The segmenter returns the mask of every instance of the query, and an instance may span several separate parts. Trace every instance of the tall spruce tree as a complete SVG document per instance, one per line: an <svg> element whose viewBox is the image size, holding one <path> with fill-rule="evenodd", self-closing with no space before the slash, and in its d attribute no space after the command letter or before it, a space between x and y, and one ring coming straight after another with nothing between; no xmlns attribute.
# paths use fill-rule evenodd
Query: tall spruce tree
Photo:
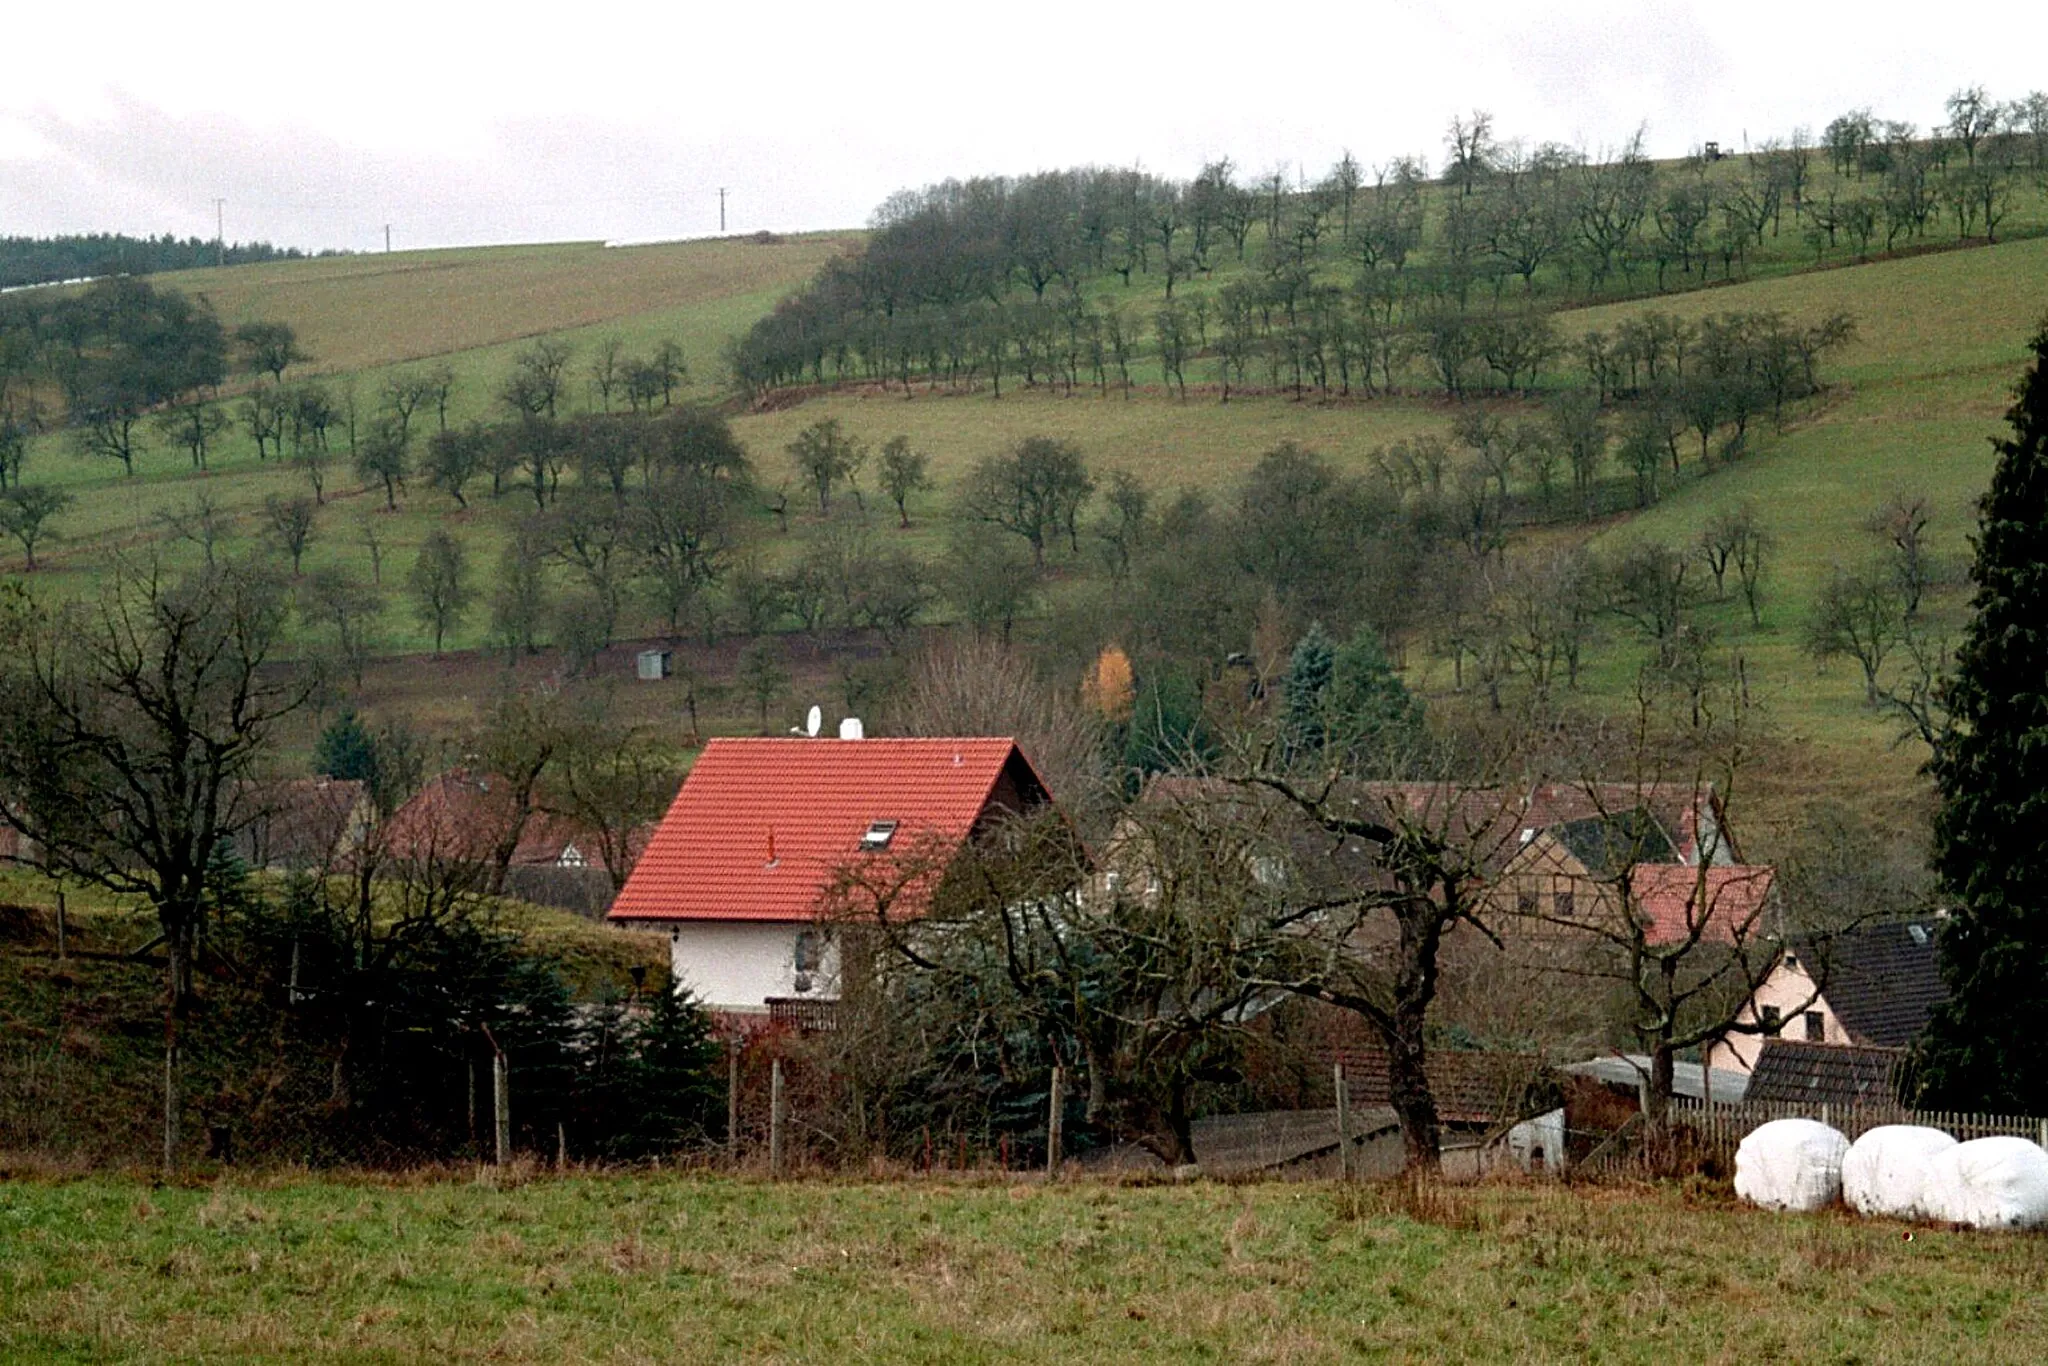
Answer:
<svg viewBox="0 0 2048 1366"><path fill-rule="evenodd" d="M2048 844L2048 784L2039 765L2048 744L2048 325L2031 342L2034 358L2008 414L2012 436L1993 442L2000 459L1981 507L1975 559L1973 613L1946 696L1955 728L1931 765L1943 800L1935 824L1935 868L1955 906L1940 940L1942 973L1950 994L1921 1039L1916 1058L1918 1102L1931 1107L2048 1115Z"/></svg>
<svg viewBox="0 0 2048 1366"><path fill-rule="evenodd" d="M1335 645L1319 621L1311 624L1292 652L1284 684L1286 712L1285 720L1288 751L1294 757L1319 763L1327 739L1331 688L1335 671Z"/></svg>

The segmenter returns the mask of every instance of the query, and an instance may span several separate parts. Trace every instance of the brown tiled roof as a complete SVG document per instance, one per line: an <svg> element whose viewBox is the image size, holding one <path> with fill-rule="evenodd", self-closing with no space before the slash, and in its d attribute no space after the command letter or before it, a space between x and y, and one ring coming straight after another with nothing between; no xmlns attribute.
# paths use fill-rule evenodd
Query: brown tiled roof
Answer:
<svg viewBox="0 0 2048 1366"><path fill-rule="evenodd" d="M1745 1095L1745 1101L1847 1106L1896 1103L1897 1096L1897 1072L1905 1056L1904 1049L1818 1043L1772 1038L1764 1040Z"/></svg>
<svg viewBox="0 0 2048 1366"><path fill-rule="evenodd" d="M248 820L235 837L236 850L246 861L261 867L313 868L331 864L349 851L360 836L367 788L362 781L324 777L252 782L237 795Z"/></svg>
<svg viewBox="0 0 2048 1366"><path fill-rule="evenodd" d="M888 849L941 853L962 843L1006 789L1028 806L1049 799L1044 786L1011 738L717 739L708 742L608 914L612 920L801 920L810 918L841 868L862 856L862 835L878 822L896 822Z"/></svg>
<svg viewBox="0 0 2048 1366"><path fill-rule="evenodd" d="M1492 1124L1521 1119L1552 1103L1539 1098L1554 1077L1541 1058L1530 1054L1489 1051L1433 1049L1426 1054L1425 1066L1440 1119L1447 1123ZM1342 1062L1354 1105L1386 1105L1391 1099L1387 1053L1372 1045L1332 1045L1319 1050L1324 1065Z"/></svg>

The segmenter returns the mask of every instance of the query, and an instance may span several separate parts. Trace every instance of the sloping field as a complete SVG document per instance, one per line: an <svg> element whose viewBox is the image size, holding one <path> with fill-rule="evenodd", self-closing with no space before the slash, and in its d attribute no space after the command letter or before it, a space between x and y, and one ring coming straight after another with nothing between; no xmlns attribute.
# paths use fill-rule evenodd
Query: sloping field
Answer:
<svg viewBox="0 0 2048 1366"><path fill-rule="evenodd" d="M1566 336L1613 324L1646 306L1689 317L1726 310L1776 309L1807 322L1844 310L1858 319L1858 337L1828 368L1836 389L1818 411L1797 418L1783 434L1765 430L1758 453L1684 487L1657 507L1604 529L1594 544L1611 546L1636 536L1689 545L1713 514L1746 502L1754 507L1776 541L1762 625L1755 629L1734 603L1708 609L1725 642L1741 651L1783 736L1821 749L1848 786L1882 799L1920 789L1912 773L1926 752L1916 742L1895 746L1900 727L1866 707L1857 668L1843 661L1822 672L1801 650L1800 629L1834 567L1866 563L1880 548L1864 525L1872 509L1896 492L1926 496L1933 514L1929 536L1947 582L1927 606L1936 633L1959 631L1966 607L1966 572L1976 504L1993 466L1990 440L2007 434L2003 415L2025 362L2025 342L2048 314L2048 239L1939 253L1561 315ZM1625 661L1610 654L1592 681L1603 692L1621 685Z"/></svg>
<svg viewBox="0 0 2048 1366"><path fill-rule="evenodd" d="M815 234L762 241L734 238L615 248L592 243L372 254L184 272L155 277L157 282L207 297L228 326L257 319L288 321L323 372L351 372L500 344L548 333L613 323L639 315L682 311L734 296L785 293L858 239L853 234Z"/></svg>

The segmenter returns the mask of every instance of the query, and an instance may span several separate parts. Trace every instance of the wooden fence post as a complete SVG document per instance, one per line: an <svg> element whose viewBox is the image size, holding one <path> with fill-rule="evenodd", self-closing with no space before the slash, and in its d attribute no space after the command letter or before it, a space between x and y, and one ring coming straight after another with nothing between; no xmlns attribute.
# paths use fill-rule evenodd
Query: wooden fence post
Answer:
<svg viewBox="0 0 2048 1366"><path fill-rule="evenodd" d="M178 1070L179 1049L175 1023L167 1009L166 1041L164 1051L164 1078L163 1141L162 1164L166 1179L174 1173L179 1137L180 1098Z"/></svg>
<svg viewBox="0 0 2048 1366"><path fill-rule="evenodd" d="M494 1044L493 1069L495 1151L495 1163L501 1168L510 1162L512 1149L509 1068L505 1054Z"/></svg>
<svg viewBox="0 0 2048 1366"><path fill-rule="evenodd" d="M779 1056L771 1062L770 1150L770 1178L780 1178L784 1173L786 1125L783 1060Z"/></svg>
<svg viewBox="0 0 2048 1366"><path fill-rule="evenodd" d="M1048 1116L1047 1179L1058 1179L1062 1160L1064 1133L1064 1067L1056 1064L1051 1073Z"/></svg>
<svg viewBox="0 0 2048 1366"><path fill-rule="evenodd" d="M736 1165L740 1157L740 1104L741 1046L736 1038L728 1043L728 1100L727 1107L728 1139L727 1144L729 1160Z"/></svg>
<svg viewBox="0 0 2048 1366"><path fill-rule="evenodd" d="M1340 1180L1348 1182L1354 1179L1351 1118L1347 1082L1343 1062L1336 1062L1333 1067L1333 1073L1339 1153Z"/></svg>

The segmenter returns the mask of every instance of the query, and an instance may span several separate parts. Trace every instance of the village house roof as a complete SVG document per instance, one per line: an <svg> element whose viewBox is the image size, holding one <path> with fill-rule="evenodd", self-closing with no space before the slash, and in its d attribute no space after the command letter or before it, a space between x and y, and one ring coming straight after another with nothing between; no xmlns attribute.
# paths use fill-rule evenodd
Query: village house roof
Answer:
<svg viewBox="0 0 2048 1366"><path fill-rule="evenodd" d="M1892 1048L1907 1046L1918 1036L1936 1007L1949 995L1939 973L1936 923L1922 920L1871 924L1835 935L1824 947L1797 942L1791 947L1793 959L1812 954L1815 968L1825 963L1823 999L1854 1043Z"/></svg>
<svg viewBox="0 0 2048 1366"><path fill-rule="evenodd" d="M1679 861L1675 846L1655 816L1645 808L1610 815L1579 818L1551 827L1555 837L1592 876L1613 876L1633 865L1644 863L1675 863Z"/></svg>
<svg viewBox="0 0 2048 1366"><path fill-rule="evenodd" d="M1895 1104L1897 1097L1897 1072L1905 1056L1904 1049L1860 1046L1771 1038L1764 1040L1746 1092L1747 1101L1841 1106Z"/></svg>
<svg viewBox="0 0 2048 1366"><path fill-rule="evenodd" d="M1539 1056L1512 1052L1432 1048L1425 1054L1425 1067L1440 1120L1454 1124L1491 1124L1525 1117L1555 1105L1556 1077ZM1391 1103L1390 1059L1383 1048L1369 1045L1334 1045L1318 1050L1319 1061L1342 1063L1353 1104L1376 1106Z"/></svg>
<svg viewBox="0 0 2048 1366"><path fill-rule="evenodd" d="M247 784L238 796L249 818L233 840L238 854L253 866L271 868L316 868L332 864L358 844L368 817L366 784L358 780L321 777L259 781Z"/></svg>
<svg viewBox="0 0 2048 1366"><path fill-rule="evenodd" d="M1021 811L1050 799L1044 784L1011 738L813 738L715 738L707 743L608 914L613 921L801 921L812 917L841 869L854 860L915 848L927 855L955 849L992 813Z"/></svg>
<svg viewBox="0 0 2048 1366"><path fill-rule="evenodd" d="M1726 943L1757 940L1765 934L1764 912L1776 883L1775 868L1761 865L1723 865L1700 868L1677 864L1643 863L1630 869L1628 876L1635 912L1647 926L1646 941L1653 944L1673 943L1692 937L1696 929L1701 939Z"/></svg>
<svg viewBox="0 0 2048 1366"><path fill-rule="evenodd" d="M394 813L386 835L387 847L400 858L434 858L460 862L482 862L492 858L499 841L515 817L510 793L503 779L458 768L436 775ZM510 864L514 867L602 866L601 848L594 834L573 822L546 811L530 811L521 832Z"/></svg>

